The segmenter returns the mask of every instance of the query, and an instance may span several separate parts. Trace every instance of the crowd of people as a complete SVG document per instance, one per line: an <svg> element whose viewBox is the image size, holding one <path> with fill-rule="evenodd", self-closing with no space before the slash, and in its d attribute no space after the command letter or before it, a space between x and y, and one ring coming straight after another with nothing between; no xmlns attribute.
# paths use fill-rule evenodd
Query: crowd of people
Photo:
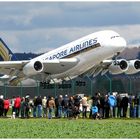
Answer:
<svg viewBox="0 0 140 140"><path fill-rule="evenodd" d="M0 117L7 117L7 113L11 107L11 116L15 115L15 118L28 118L32 117L37 118L42 118L42 117L50 119L55 118L60 118L77 119L81 117L81 118L100 119L113 117L116 118L127 117L131 117L135 118L139 116L138 115L139 100L137 96L130 96L126 95L122 97L120 94L116 94L114 93L106 95L101 95L100 93L96 93L93 97L91 97L84 95L82 97L78 94L73 96L63 95L65 96L59 95L60 96L53 98L55 97L47 96L49 97L44 96L43 98L40 96L36 96L32 99L31 100L30 95L26 95L25 97L16 96L18 97L13 96L13 98L9 100L8 98L4 98L2 94L0 97Z"/></svg>

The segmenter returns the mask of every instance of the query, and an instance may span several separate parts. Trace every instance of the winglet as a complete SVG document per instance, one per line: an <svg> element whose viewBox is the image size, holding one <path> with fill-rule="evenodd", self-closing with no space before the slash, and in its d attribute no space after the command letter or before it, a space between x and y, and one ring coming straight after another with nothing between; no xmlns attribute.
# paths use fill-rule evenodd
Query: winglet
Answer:
<svg viewBox="0 0 140 140"><path fill-rule="evenodd" d="M17 58L12 52L1 38L0 39L0 61L14 61L19 60Z"/></svg>

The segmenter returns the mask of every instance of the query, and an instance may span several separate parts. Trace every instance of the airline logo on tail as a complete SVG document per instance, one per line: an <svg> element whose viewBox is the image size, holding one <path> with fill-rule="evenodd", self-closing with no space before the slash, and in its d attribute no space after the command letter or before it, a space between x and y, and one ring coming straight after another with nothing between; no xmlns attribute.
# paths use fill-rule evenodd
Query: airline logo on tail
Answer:
<svg viewBox="0 0 140 140"><path fill-rule="evenodd" d="M12 61L17 60L16 56L15 56L4 42L0 37L0 61L10 61L14 60Z"/></svg>

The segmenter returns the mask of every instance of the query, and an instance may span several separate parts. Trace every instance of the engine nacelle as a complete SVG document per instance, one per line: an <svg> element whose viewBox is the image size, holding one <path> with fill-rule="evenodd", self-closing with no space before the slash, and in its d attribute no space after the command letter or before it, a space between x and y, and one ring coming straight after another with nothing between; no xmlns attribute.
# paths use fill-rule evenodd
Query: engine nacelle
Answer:
<svg viewBox="0 0 140 140"><path fill-rule="evenodd" d="M44 69L43 64L39 61L32 61L28 63L23 67L23 72L26 76L30 76L35 75L43 71L43 67Z"/></svg>
<svg viewBox="0 0 140 140"><path fill-rule="evenodd" d="M129 64L128 70L124 73L129 74L134 74L140 71L140 60L139 60L135 59L137 60L132 60L128 61L128 66Z"/></svg>
<svg viewBox="0 0 140 140"><path fill-rule="evenodd" d="M114 60L110 66L109 67L109 72L112 74L120 74L126 71L127 71L128 67L128 63L125 59L122 59L118 60Z"/></svg>

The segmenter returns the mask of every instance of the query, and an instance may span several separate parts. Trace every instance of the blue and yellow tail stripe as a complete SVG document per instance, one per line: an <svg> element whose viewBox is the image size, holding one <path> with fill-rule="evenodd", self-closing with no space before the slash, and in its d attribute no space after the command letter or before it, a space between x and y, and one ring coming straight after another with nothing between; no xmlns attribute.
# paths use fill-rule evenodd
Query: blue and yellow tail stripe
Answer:
<svg viewBox="0 0 140 140"><path fill-rule="evenodd" d="M0 61L13 61L17 60L16 56L15 56L4 42L0 37Z"/></svg>

